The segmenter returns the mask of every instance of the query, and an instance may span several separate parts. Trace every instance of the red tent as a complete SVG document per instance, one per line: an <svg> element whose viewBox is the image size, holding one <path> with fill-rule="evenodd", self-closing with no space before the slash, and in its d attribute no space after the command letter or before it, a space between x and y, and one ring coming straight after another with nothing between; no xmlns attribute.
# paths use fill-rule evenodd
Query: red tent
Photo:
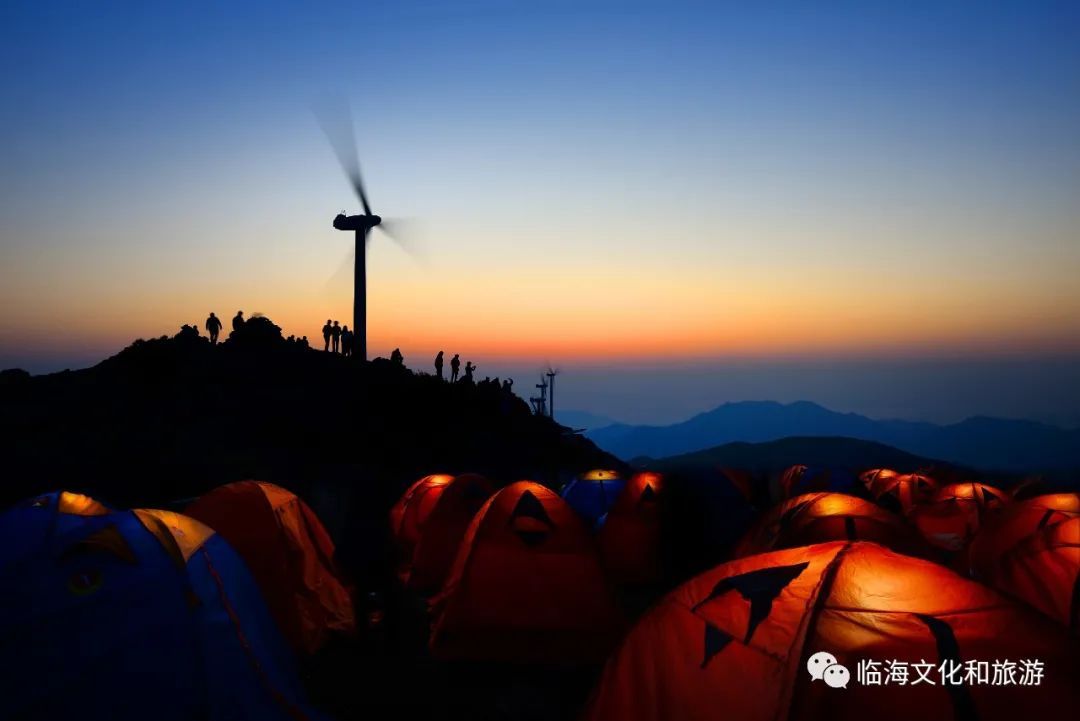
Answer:
<svg viewBox="0 0 1080 721"><path fill-rule="evenodd" d="M352 602L334 562L334 544L314 512L298 497L286 489L265 482L243 481L220 486L198 499L184 513L214 529L237 551L253 574L274 617L284 636L297 652L313 653L324 644L331 632L350 633L355 626Z"/></svg>
<svg viewBox="0 0 1080 721"><path fill-rule="evenodd" d="M663 487L663 476L653 472L641 472L632 477L620 493L607 515L606 520L598 534L598 542L601 558L609 579L618 584L631 585L646 584L658 581L661 575L660 542L660 528L661 520L659 500Z"/></svg>
<svg viewBox="0 0 1080 721"><path fill-rule="evenodd" d="M1059 493L1040 496L1013 503L995 515L990 517L973 539L968 549L968 564L971 576L980 579L993 577L994 566L1003 556L1017 545L1049 526L1055 525L1080 515L1080 493Z"/></svg>
<svg viewBox="0 0 1080 721"><path fill-rule="evenodd" d="M430 645L435 657L520 662L549 661L567 663L599 660L609 651L619 627L619 616L586 524L557 494L536 483L521 480L495 493L479 511L468 528L443 591L432 603L435 619Z"/></svg>
<svg viewBox="0 0 1080 721"><path fill-rule="evenodd" d="M913 521L926 540L936 546L952 551L959 551L966 547L987 517L1002 509L1011 499L1006 492L988 485L976 482L968 482L940 487L928 502L915 507L911 515Z"/></svg>
<svg viewBox="0 0 1080 721"><path fill-rule="evenodd" d="M788 500L776 506L762 517L747 533L733 551L733 557L738 558L781 549L839 540L862 540L875 542L899 552L923 556L930 555L930 550L917 533L898 516L864 499L840 493L807 493Z"/></svg>
<svg viewBox="0 0 1080 721"><path fill-rule="evenodd" d="M910 474L879 474L870 485L868 490L877 503L892 511L906 515L912 511L914 507L930 500L938 489L938 484L934 479L924 474L914 473Z"/></svg>
<svg viewBox="0 0 1080 721"><path fill-rule="evenodd" d="M485 478L476 474L462 474L446 480L447 476L427 476L412 487L392 511L392 521L397 518L398 540L402 555L398 570L399 577L408 588L419 591L434 591L441 587L451 567L462 539L473 518L493 491L493 485Z"/></svg>
<svg viewBox="0 0 1080 721"><path fill-rule="evenodd" d="M834 542L747 557L723 564L676 589L640 619L605 667L584 718L590 721L712 721L719 719L754 721L829 719L835 721L950 721L979 718L983 721L1053 718L1080 703L1080 648L1046 618L934 563L897 554L870 542ZM969 661L986 663L986 683L951 684L955 667L965 674ZM1016 666L1012 685L991 685L991 663L1009 660ZM1022 660L1038 660L1043 674L1037 686L1020 684ZM882 683L900 665L909 674L906 683ZM925 672L934 683L911 683Z"/></svg>

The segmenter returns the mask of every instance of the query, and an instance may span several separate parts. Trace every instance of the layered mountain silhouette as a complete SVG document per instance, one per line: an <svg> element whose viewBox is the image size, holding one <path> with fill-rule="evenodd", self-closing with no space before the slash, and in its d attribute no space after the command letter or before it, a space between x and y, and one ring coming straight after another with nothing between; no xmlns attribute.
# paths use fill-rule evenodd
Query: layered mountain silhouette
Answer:
<svg viewBox="0 0 1080 721"><path fill-rule="evenodd" d="M1066 471L1080 469L1080 429L1068 430L1030 421L975 417L950 425L894 420L876 420L856 414L834 412L814 403L803 401L789 404L773 402L748 402L728 403L683 422L665 426L637 426L617 424L588 431L586 435L604 449L623 459L644 456L658 458L685 454L734 442L759 443L793 436L842 437L878 442L917 455L981 469L1017 472Z"/></svg>

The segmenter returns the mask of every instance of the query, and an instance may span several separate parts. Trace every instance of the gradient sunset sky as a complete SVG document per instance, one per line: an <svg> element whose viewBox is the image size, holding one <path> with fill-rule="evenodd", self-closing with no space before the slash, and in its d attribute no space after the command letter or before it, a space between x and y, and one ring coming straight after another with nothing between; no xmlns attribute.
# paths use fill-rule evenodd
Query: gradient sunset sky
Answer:
<svg viewBox="0 0 1080 721"><path fill-rule="evenodd" d="M549 361L563 368L563 404L632 421L669 422L728 400L804 398L872 415L951 420L982 412L1080 424L1080 5L1074 2L446 2L272 3L8 2L0 10L3 103L0 110L0 365L44 372L93 364L138 337L159 336L216 313L264 312L290 333L315 338L327 317L351 321L351 276L339 271L353 238L330 227L334 214L359 208L309 108L327 92L351 100L366 183L376 213L409 218L426 251L421 264L378 236L369 249L369 343L373 356L400 346L409 362L422 368L440 347L478 361L481 375L516 373L523 396L534 372Z"/></svg>

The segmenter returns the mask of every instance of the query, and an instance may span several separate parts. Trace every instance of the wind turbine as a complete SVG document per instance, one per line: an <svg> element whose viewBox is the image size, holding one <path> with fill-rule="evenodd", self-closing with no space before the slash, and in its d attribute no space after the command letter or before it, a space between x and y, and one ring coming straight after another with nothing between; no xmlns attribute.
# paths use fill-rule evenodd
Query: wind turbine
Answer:
<svg viewBox="0 0 1080 721"><path fill-rule="evenodd" d="M367 324L366 283L366 248L368 236L371 230L378 227L389 237L409 252L402 242L387 226L391 224L372 212L365 190L361 174L351 112L347 103L342 102L315 108L315 113L363 209L363 214L354 215L338 214L333 221L333 228L353 232L355 237L354 256L354 289L353 308L354 356L362 360L367 360L366 328Z"/></svg>

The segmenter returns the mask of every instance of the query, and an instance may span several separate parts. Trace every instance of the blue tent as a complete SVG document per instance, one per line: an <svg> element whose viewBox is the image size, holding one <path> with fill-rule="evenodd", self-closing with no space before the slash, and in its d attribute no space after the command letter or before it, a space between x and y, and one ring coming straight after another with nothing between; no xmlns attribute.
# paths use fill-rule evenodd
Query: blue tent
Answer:
<svg viewBox="0 0 1080 721"><path fill-rule="evenodd" d="M625 485L625 479L621 478L617 472L609 470L593 470L578 477L571 481L562 489L561 496L576 512L594 526L600 524L602 519L613 504Z"/></svg>
<svg viewBox="0 0 1080 721"><path fill-rule="evenodd" d="M37 532L48 526L47 541L33 552L0 556L0 668L0 696L3 716L20 719L155 719L159 721L246 719L293 721L317 718L305 705L289 654L247 569L222 538L194 519L164 511L135 510L57 521L56 509L47 503L35 507L24 505L0 516L5 539L14 525ZM42 513L36 520L28 510Z"/></svg>

